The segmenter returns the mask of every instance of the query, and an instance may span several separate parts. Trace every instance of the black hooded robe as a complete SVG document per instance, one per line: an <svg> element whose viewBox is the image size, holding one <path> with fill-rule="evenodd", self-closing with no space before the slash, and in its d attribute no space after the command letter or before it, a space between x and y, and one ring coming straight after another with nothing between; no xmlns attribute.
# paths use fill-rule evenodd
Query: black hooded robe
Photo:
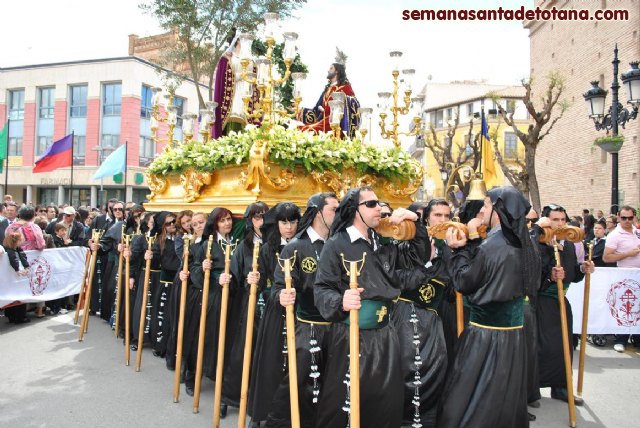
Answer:
<svg viewBox="0 0 640 428"><path fill-rule="evenodd" d="M320 314L314 304L313 286L324 243L320 238L313 243L305 230L283 248L281 258L296 257L291 270L292 284L296 290L296 352L299 412L301 426L315 426L316 415L318 408L317 402L324 376L324 363L330 324ZM291 426L291 416L289 386L289 376L288 371L283 378L274 396L266 425L270 428L283 428ZM272 292L274 301L279 305L280 291L285 288L284 271L278 264L274 275L275 281Z"/></svg>
<svg viewBox="0 0 640 428"><path fill-rule="evenodd" d="M338 221L337 231L325 244L320 260L314 288L315 304L323 318L333 322L328 345L324 379L318 405L317 427L345 427L349 418L349 396L346 384L349 366L349 313L342 310L343 293L349 288L349 279L342 259L349 261L361 260L366 252L365 262L358 279L358 285L366 290L361 294L363 305L359 312L360 326L360 407L361 427L397 428L401 425L403 409L404 391L400 345L395 329L389 322L388 314L392 303L400 294L400 284L396 283L395 270L414 268L404 264L409 260L426 260L427 242L426 230L420 223L416 224L416 235L409 245L403 246L390 245L380 246L374 241L370 243L362 238L352 240L346 229L341 229ZM344 197L357 200L358 192ZM344 216L352 218L348 211Z"/></svg>

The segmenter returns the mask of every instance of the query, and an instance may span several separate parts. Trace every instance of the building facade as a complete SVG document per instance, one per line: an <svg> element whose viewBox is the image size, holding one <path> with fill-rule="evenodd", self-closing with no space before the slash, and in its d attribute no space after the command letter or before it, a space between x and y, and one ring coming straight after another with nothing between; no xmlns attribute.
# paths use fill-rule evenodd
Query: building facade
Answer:
<svg viewBox="0 0 640 428"><path fill-rule="evenodd" d="M74 134L72 204L96 206L112 197L140 202L144 200L148 191L144 174L145 169L166 144L166 124L161 123L158 129L158 142L154 141L150 126L152 87L162 87L162 78L153 64L137 57L128 57L12 67L0 69L0 128L9 122L8 166L0 176L3 193L9 193L19 202L38 204L59 204L69 201L72 168L63 168L50 172L37 174L32 171L35 162L53 142L69 134ZM127 142L127 177L116 176L96 181L91 179L101 162L118 147ZM178 115L188 111L198 112L198 99L193 82L185 81L177 90L172 103L178 107ZM179 118L174 137L179 141L182 136Z"/></svg>
<svg viewBox="0 0 640 428"><path fill-rule="evenodd" d="M447 83L428 83L421 92L425 97L423 119L424 139L433 141L432 127L439 143L451 148L454 160L462 149L471 155L473 151L471 144L481 130L480 114L483 107L489 128L489 135L496 138L501 155L508 166L516 167L518 162L524 159L524 147L511 127L505 124L497 113L497 102L514 115L514 122L519 129L525 131L530 123L529 115L522 101L524 94L524 88L518 86L490 85L483 82L467 81ZM423 185L418 194L418 199L425 200L444 197L445 185L441 176L440 165L431 150L418 140L407 148L412 156L420 161L425 169ZM500 185L510 185L497 162L496 169ZM458 123L454 137L449 140L448 133L449 127L454 125L457 117Z"/></svg>
<svg viewBox="0 0 640 428"><path fill-rule="evenodd" d="M613 78L612 62L616 43L619 50L619 72L623 73L630 69L629 62L640 60L640 3L636 0L607 0L584 2L549 0L544 2L536 0L536 5L542 8L573 9L626 9L629 13L629 19L624 21L548 21L526 22L525 27L530 33L531 71L534 98L539 99L546 89L546 77L552 72L558 72L565 79L565 90L562 98L569 102L569 107L550 133L540 144L537 152L536 171L540 187L542 204L554 203L564 205L572 216L580 214L582 209L610 211L612 170L611 165L611 156L593 145L594 139L605 135L605 131L596 131L582 95L590 88L590 81L599 81L600 87L609 91L606 106L610 106L612 101L610 88ZM619 154L619 203L640 207L640 117L618 131L626 138ZM620 102L626 105L627 93L620 87Z"/></svg>

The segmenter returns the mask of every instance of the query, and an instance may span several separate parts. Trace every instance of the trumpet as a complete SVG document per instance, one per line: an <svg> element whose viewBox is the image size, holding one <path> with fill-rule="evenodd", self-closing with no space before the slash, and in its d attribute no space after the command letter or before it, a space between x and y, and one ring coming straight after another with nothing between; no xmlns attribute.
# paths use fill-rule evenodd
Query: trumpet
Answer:
<svg viewBox="0 0 640 428"><path fill-rule="evenodd" d="M459 236L463 235L469 238L469 232L468 228L466 224L453 221L449 221L433 226L428 226L427 229L429 236L438 239L445 240L447 232L450 228L455 228L458 232ZM477 232L482 239L486 238L487 234L487 225L479 225Z"/></svg>

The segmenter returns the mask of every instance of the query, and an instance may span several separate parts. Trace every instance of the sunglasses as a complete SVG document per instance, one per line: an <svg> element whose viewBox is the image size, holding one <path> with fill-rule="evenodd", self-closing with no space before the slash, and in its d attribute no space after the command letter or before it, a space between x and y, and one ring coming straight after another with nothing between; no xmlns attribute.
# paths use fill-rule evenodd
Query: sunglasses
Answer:
<svg viewBox="0 0 640 428"><path fill-rule="evenodd" d="M174 220L168 221L163 224L166 226L174 225L176 222L175 218Z"/></svg>
<svg viewBox="0 0 640 428"><path fill-rule="evenodd" d="M374 208L377 206L381 206L380 202L377 200L367 200L369 201L364 201L359 203L358 206L363 205L368 208Z"/></svg>
<svg viewBox="0 0 640 428"><path fill-rule="evenodd" d="M620 216L620 219L623 221L633 221L633 220L635 216Z"/></svg>
<svg viewBox="0 0 640 428"><path fill-rule="evenodd" d="M386 218L391 217L392 214L390 213L388 213L384 212L386 213L381 213L381 218Z"/></svg>
<svg viewBox="0 0 640 428"><path fill-rule="evenodd" d="M120 212L124 211L123 208L112 208L112 211L122 211Z"/></svg>

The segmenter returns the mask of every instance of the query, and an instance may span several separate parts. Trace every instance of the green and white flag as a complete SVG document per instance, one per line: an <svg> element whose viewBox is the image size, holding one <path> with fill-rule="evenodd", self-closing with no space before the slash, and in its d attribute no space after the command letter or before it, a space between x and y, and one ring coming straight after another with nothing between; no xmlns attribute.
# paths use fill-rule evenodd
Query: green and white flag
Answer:
<svg viewBox="0 0 640 428"><path fill-rule="evenodd" d="M0 133L0 173L3 173L4 162L7 157L8 137L8 130L9 126L6 124Z"/></svg>

